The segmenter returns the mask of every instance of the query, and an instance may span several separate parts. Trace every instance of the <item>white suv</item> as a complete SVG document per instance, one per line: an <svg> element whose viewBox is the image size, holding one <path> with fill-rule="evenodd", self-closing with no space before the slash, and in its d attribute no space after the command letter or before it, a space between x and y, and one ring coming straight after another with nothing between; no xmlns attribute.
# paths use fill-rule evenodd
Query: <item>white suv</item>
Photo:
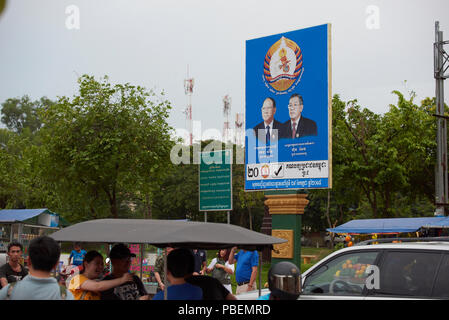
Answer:
<svg viewBox="0 0 449 320"><path fill-rule="evenodd" d="M381 239L366 241L354 246L336 251L320 261L303 273L302 278L302 291L299 299L356 299L361 300L390 299L449 299L449 238L404 238L396 239ZM257 299L258 291L236 296L240 300ZM268 293L268 290L262 290L262 294ZM395 244L391 241L403 241ZM376 245L372 242L381 242Z"/></svg>

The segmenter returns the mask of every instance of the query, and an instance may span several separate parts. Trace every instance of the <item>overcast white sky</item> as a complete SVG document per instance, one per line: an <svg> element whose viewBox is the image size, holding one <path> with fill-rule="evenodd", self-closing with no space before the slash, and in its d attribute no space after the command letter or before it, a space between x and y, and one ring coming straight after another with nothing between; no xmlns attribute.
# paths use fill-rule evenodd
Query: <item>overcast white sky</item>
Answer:
<svg viewBox="0 0 449 320"><path fill-rule="evenodd" d="M223 127L222 98L228 93L232 99L232 121L238 111L244 113L245 77L245 40L271 35L327 23L332 23L332 93L341 95L344 100L357 98L362 105L377 113L387 112L390 103L397 102L390 91L398 89L403 92L414 90L420 99L435 95L435 81L433 77L433 49L435 21L439 21L445 40L449 40L449 0L318 0L312 1L218 0L7 0L6 8L0 18L0 103L9 98L27 94L36 99L44 95L51 98L62 95L71 96L77 91L77 75L88 74L98 77L108 75L113 83L129 83L165 91L173 106L169 122L174 128L186 128L185 116L182 112L188 103L183 89L188 65L195 82L193 97L193 119L201 122L202 130L214 128L221 132ZM73 15L65 9L74 4L79 10L79 29L68 29L66 23ZM446 104L449 94L448 79L445 84Z"/></svg>

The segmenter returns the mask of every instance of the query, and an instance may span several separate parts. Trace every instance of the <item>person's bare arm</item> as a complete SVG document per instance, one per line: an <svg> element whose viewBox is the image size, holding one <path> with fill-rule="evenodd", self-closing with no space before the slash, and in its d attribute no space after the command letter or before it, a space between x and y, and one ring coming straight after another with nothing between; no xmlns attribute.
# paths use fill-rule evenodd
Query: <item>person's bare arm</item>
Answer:
<svg viewBox="0 0 449 320"><path fill-rule="evenodd" d="M116 279L99 281L90 280L90 279L83 282L80 287L81 289L89 291L104 291L118 286L122 284L133 280L133 275L129 273L125 273L122 277Z"/></svg>
<svg viewBox="0 0 449 320"><path fill-rule="evenodd" d="M229 258L228 259L228 263L230 264L234 264L236 260L234 258L235 252L237 249L237 247L233 247L230 252Z"/></svg>
<svg viewBox="0 0 449 320"><path fill-rule="evenodd" d="M223 270L225 270L225 272L229 274L233 274L234 273L233 269L225 266L223 266Z"/></svg>
<svg viewBox="0 0 449 320"><path fill-rule="evenodd" d="M207 269L207 265L206 261L203 261L203 266L200 272L201 275L206 275Z"/></svg>
<svg viewBox="0 0 449 320"><path fill-rule="evenodd" d="M161 279L159 272L154 272L155 277L157 282L158 282L159 286L161 289L162 290L166 289L165 288L164 284Z"/></svg>
<svg viewBox="0 0 449 320"><path fill-rule="evenodd" d="M5 277L1 277L3 278L0 278L1 287L6 287L4 286L8 285L8 282L6 278Z"/></svg>
<svg viewBox="0 0 449 320"><path fill-rule="evenodd" d="M233 274L234 272L231 268L224 266L226 265L219 264L215 264L216 269L217 268L220 268L224 270L225 272L229 274Z"/></svg>
<svg viewBox="0 0 449 320"><path fill-rule="evenodd" d="M248 291L254 290L253 289L255 279L256 280L258 268L257 266L253 266L252 269L251 277L248 285Z"/></svg>

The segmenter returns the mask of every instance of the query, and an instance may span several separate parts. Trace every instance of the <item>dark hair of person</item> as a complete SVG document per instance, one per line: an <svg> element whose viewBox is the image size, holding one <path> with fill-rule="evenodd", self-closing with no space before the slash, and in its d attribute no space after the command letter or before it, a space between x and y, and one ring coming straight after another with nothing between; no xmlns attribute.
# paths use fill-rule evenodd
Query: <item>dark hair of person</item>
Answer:
<svg viewBox="0 0 449 320"><path fill-rule="evenodd" d="M223 259L225 262L228 261L230 253L230 250L225 248L226 249L222 249L218 250L217 254L217 258L221 258L220 253L221 250L226 250L226 253L224 257L223 258Z"/></svg>
<svg viewBox="0 0 449 320"><path fill-rule="evenodd" d="M20 250L23 251L23 245L21 243L14 241L15 242L11 242L8 246L8 252L10 251L11 247L20 247Z"/></svg>
<svg viewBox="0 0 449 320"><path fill-rule="evenodd" d="M79 273L83 273L84 272L86 268L84 264L85 263L89 263L95 259L96 257L100 257L103 261L103 257L98 251L94 250L90 250L92 251L87 252L83 260L83 270Z"/></svg>
<svg viewBox="0 0 449 320"><path fill-rule="evenodd" d="M189 274L193 273L194 269L194 257L191 251L185 248L178 248L170 252L167 257L167 268L170 273L176 278L181 278Z"/></svg>
<svg viewBox="0 0 449 320"><path fill-rule="evenodd" d="M276 108L276 103L274 99L270 97L268 97L263 101L267 100L267 99L272 101L273 107L274 108Z"/></svg>
<svg viewBox="0 0 449 320"><path fill-rule="evenodd" d="M45 271L50 272L55 266L58 263L61 251L59 245L53 238L46 236L42 236L32 240L29 245L28 250L29 255L33 269L41 271Z"/></svg>
<svg viewBox="0 0 449 320"><path fill-rule="evenodd" d="M296 97L298 98L301 105L305 104L303 103L303 99L302 96L296 93L295 93L291 95L289 99L290 100L295 97Z"/></svg>

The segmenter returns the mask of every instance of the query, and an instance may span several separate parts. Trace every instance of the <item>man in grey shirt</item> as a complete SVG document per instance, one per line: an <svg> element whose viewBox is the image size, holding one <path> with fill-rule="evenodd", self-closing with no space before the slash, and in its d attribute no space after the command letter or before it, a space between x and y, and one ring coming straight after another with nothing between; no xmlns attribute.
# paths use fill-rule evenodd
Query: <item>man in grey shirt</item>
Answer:
<svg viewBox="0 0 449 320"><path fill-rule="evenodd" d="M60 252L60 248L57 242L53 239L47 236L42 236L32 240L28 249L29 254L28 258L29 274L20 281L13 284L9 284L0 291L0 300L74 300L72 293L65 288L60 286L55 278L51 276L51 271L56 267L59 262Z"/></svg>

